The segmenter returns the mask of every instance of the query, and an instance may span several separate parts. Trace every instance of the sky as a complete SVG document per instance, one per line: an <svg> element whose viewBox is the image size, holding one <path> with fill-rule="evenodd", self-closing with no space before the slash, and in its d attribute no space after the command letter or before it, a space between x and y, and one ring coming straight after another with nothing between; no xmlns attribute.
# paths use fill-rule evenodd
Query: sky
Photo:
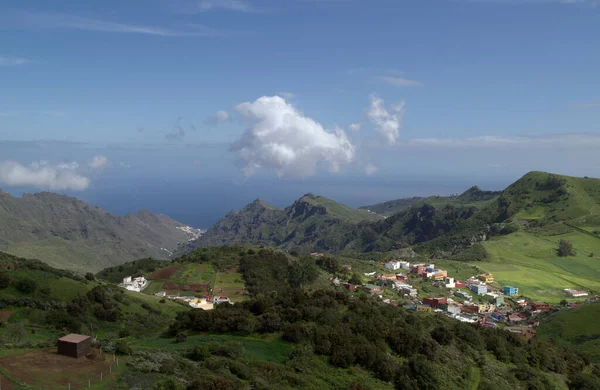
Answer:
<svg viewBox="0 0 600 390"><path fill-rule="evenodd" d="M0 187L7 191L46 190L78 193L85 199L117 182L224 179L233 186L269 179L266 192L289 182L312 191L315 183L353 181L363 188L369 183L418 178L423 182L449 178L501 187L530 170L542 170L580 176L600 176L600 0L139 0L99 2L3 0L0 5ZM395 193L377 193L382 201ZM450 187L438 186L436 191L451 191ZM425 186L411 192L420 195Z"/></svg>

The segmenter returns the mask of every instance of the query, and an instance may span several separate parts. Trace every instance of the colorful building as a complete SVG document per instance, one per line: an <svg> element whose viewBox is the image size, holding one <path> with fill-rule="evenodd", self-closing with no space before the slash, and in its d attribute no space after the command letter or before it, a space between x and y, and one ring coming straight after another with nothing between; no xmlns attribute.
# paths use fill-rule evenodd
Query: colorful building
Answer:
<svg viewBox="0 0 600 390"><path fill-rule="evenodd" d="M520 290L516 287L508 286L504 286L503 289L503 293L508 296L511 296L518 295L519 291Z"/></svg>

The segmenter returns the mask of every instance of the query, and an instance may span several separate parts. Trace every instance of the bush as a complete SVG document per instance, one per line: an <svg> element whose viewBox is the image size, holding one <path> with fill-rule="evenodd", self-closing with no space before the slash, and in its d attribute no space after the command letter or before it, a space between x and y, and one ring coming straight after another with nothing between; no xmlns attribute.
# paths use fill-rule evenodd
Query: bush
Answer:
<svg viewBox="0 0 600 390"><path fill-rule="evenodd" d="M186 341L187 341L188 334L187 331L183 330L181 330L176 333L176 342L178 343L182 343Z"/></svg>
<svg viewBox="0 0 600 390"><path fill-rule="evenodd" d="M95 279L95 277L93 273L89 272L85 274L85 279L87 279L89 281L94 281Z"/></svg>
<svg viewBox="0 0 600 390"><path fill-rule="evenodd" d="M10 282L10 278L4 273L0 273L0 289L3 289L9 286Z"/></svg>
<svg viewBox="0 0 600 390"><path fill-rule="evenodd" d="M36 281L30 278L23 278L19 280L18 280L15 286L19 292L26 294L30 294L36 291L37 287L38 287Z"/></svg>

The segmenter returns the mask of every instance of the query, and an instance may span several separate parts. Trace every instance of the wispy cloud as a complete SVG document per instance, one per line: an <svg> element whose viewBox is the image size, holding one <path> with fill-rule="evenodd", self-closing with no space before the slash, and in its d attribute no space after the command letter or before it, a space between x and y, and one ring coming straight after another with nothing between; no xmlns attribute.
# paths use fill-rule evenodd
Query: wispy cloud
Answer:
<svg viewBox="0 0 600 390"><path fill-rule="evenodd" d="M26 12L17 10L4 12L0 18L0 24L10 27L19 28L25 28L34 30L39 29L71 29L111 33L121 33L149 35L167 37L196 36L213 36L218 35L217 31L208 27L200 25L186 25L184 29L176 29L165 27L140 25L101 20L66 14L51 13Z"/></svg>
<svg viewBox="0 0 600 390"><path fill-rule="evenodd" d="M217 10L226 10L245 13L256 13L261 11L248 1L244 0L189 0L175 3L178 10L185 13L199 13Z"/></svg>
<svg viewBox="0 0 600 390"><path fill-rule="evenodd" d="M214 114L209 116L204 122L205 124L210 125L216 125L229 121L231 118L228 112L224 110L219 110Z"/></svg>
<svg viewBox="0 0 600 390"><path fill-rule="evenodd" d="M58 110L19 110L15 111L1 111L0 116L5 117L14 117L26 115L28 116L35 115L39 115L55 117L60 117L65 116L65 112Z"/></svg>
<svg viewBox="0 0 600 390"><path fill-rule="evenodd" d="M582 103L576 103L572 105L573 107L580 108L600 108L600 102L584 102Z"/></svg>
<svg viewBox="0 0 600 390"><path fill-rule="evenodd" d="M558 148L591 147L596 148L600 147L600 134L574 133L569 134L554 134L539 136L495 136L497 135L457 138L417 138L398 143L396 147L454 148L477 148L484 149L529 148Z"/></svg>
<svg viewBox="0 0 600 390"><path fill-rule="evenodd" d="M373 124L380 134L384 141L390 144L390 145L395 144L399 136L403 117L404 101L391 106L389 109L385 107L384 100L375 95L371 95L371 104L366 113L367 117Z"/></svg>
<svg viewBox="0 0 600 390"><path fill-rule="evenodd" d="M388 76L382 76L378 79L389 85L397 87L421 87L425 85L417 80L413 80L402 77Z"/></svg>
<svg viewBox="0 0 600 390"><path fill-rule="evenodd" d="M588 5L594 7L600 5L600 0L458 0L459 1L473 3L479 3L484 4L488 3L503 4L501 3L510 4L553 4L582 5ZM456 2L457 0L451 0Z"/></svg>
<svg viewBox="0 0 600 390"><path fill-rule="evenodd" d="M0 66L16 66L25 65L34 62L34 61L25 58L15 57L0 56Z"/></svg>

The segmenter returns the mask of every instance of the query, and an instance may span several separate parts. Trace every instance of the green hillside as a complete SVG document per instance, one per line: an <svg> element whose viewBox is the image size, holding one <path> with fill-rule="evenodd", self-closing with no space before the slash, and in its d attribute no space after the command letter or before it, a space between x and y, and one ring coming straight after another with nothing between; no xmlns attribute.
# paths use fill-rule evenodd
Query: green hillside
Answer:
<svg viewBox="0 0 600 390"><path fill-rule="evenodd" d="M573 347L578 351L589 356L596 362L600 362L600 320L600 304L597 303L583 305L573 309L565 309L552 315L542 323L538 329L538 335L540 339L551 341L561 346Z"/></svg>
<svg viewBox="0 0 600 390"><path fill-rule="evenodd" d="M507 188L499 198L494 211L499 217L512 222L520 227L520 231L509 235L498 236L482 243L488 254L487 262L480 265L481 268L494 273L498 281L518 285L524 295L536 299L543 299L556 303L569 297L562 291L565 287L600 292L600 236L593 232L600 230L600 179L579 178L536 172L531 172ZM560 257L556 251L561 239L572 243L576 253L572 256Z"/></svg>
<svg viewBox="0 0 600 390"><path fill-rule="evenodd" d="M389 216L409 209L412 207L428 204L437 208L442 208L447 205L477 207L479 208L488 205L500 195L501 191L484 191L475 185L463 193L455 196L441 196L421 197L403 198L367 206L358 207L361 209L385 216Z"/></svg>
<svg viewBox="0 0 600 390"><path fill-rule="evenodd" d="M112 215L97 207L91 206L72 197L49 193L26 194L21 198L13 197L6 193L0 191L0 250L26 258L37 258L55 267L83 271L97 271L111 265L119 264L142 257L169 258L171 251L175 251L181 243L187 243L191 236L179 228L184 225L164 215L155 215L145 211L127 215L123 217Z"/></svg>
<svg viewBox="0 0 600 390"><path fill-rule="evenodd" d="M600 384L597 368L567 349L563 350L535 340L525 342L509 332L484 328L431 314L409 311L387 304L362 292L351 293L342 288L318 289L315 284L325 269L335 273L341 272L338 263L327 257L293 256L278 250L230 246L199 249L170 263L179 267L171 276L182 270L177 279L194 278L199 267L209 265L217 271L236 267L249 292L248 300L231 305L222 304L211 310L192 309L146 294L129 292L106 283L95 281L91 275L81 278L68 271L54 269L41 262L0 254L0 320L6 324L0 328L0 367L4 380L18 380L44 387L57 387L75 379L86 386L95 369L107 370L112 360L91 361L80 367L87 359L60 358L54 353L56 338L72 331L95 335L106 354L115 353L122 363L100 382L98 378L90 381L93 388L206 389L288 388L309 389L436 389L440 388L553 389L579 388ZM106 274L136 270L148 270L161 264L143 260ZM160 273L169 267L152 271Z"/></svg>

